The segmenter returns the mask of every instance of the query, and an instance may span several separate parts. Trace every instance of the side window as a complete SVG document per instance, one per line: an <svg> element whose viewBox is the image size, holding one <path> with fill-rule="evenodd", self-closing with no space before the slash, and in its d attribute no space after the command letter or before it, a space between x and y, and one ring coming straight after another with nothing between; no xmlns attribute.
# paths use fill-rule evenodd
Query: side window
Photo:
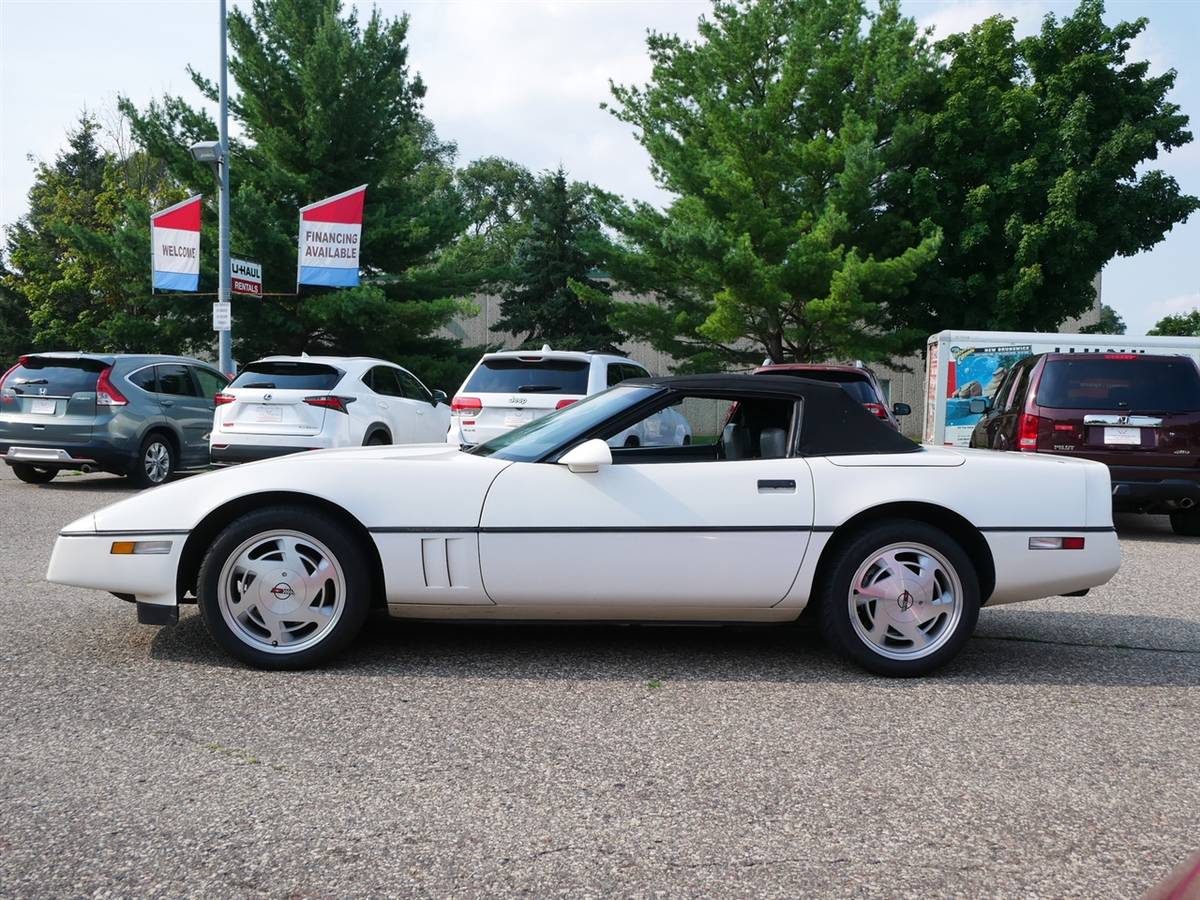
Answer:
<svg viewBox="0 0 1200 900"><path fill-rule="evenodd" d="M406 398L428 403L432 402L432 394L420 383L418 379L406 370L399 369L394 371Z"/></svg>
<svg viewBox="0 0 1200 900"><path fill-rule="evenodd" d="M611 387L619 383L627 377L625 373L625 368L622 364L616 363L609 363L607 367L607 387Z"/></svg>
<svg viewBox="0 0 1200 900"><path fill-rule="evenodd" d="M158 389L155 366L148 366L128 376L128 380L137 387L149 393L157 393Z"/></svg>
<svg viewBox="0 0 1200 900"><path fill-rule="evenodd" d="M1021 363L1015 367L1008 385L1002 385L1002 411L1012 411L1022 404L1031 366Z"/></svg>
<svg viewBox="0 0 1200 900"><path fill-rule="evenodd" d="M396 377L396 370L382 365L371 369L371 386L375 393L390 397L404 397L403 393Z"/></svg>
<svg viewBox="0 0 1200 900"><path fill-rule="evenodd" d="M179 364L157 365L157 371L159 386L159 393L164 395L194 397L201 396L198 386L192 377L189 367Z"/></svg>
<svg viewBox="0 0 1200 900"><path fill-rule="evenodd" d="M210 400L227 386L228 381L217 372L205 368L193 367L193 373L200 386L201 395Z"/></svg>
<svg viewBox="0 0 1200 900"><path fill-rule="evenodd" d="M628 366L629 371L628 378L646 378L650 377L647 370L635 365Z"/></svg>

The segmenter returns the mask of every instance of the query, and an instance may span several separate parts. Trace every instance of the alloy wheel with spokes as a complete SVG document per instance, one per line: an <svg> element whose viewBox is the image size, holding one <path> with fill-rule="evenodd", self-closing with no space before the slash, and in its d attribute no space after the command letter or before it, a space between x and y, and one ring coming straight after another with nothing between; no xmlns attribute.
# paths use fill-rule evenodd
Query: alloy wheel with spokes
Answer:
<svg viewBox="0 0 1200 900"><path fill-rule="evenodd" d="M979 580L971 558L957 541L933 525L915 520L893 520L874 523L839 541L833 551L825 580L816 599L822 631L829 643L871 671L884 675L909 676L924 674L946 663L960 651L975 628L980 604Z"/></svg>
<svg viewBox="0 0 1200 900"><path fill-rule="evenodd" d="M209 632L227 651L243 661L265 668L302 668L320 662L345 646L360 631L369 607L372 581L366 555L350 528L317 509L283 506L254 511L233 522L216 538L199 572L197 595L201 613Z"/></svg>
<svg viewBox="0 0 1200 900"><path fill-rule="evenodd" d="M132 481L140 487L153 487L166 483L174 473L175 467L175 451L166 437L159 433L151 433L143 442L138 456L129 474Z"/></svg>
<svg viewBox="0 0 1200 900"><path fill-rule="evenodd" d="M882 548L861 564L852 578L848 598L851 622L860 639L872 645L875 652L892 659L914 659L933 654L953 633L962 612L962 586L957 573L947 560L933 548L916 542L902 542Z"/></svg>

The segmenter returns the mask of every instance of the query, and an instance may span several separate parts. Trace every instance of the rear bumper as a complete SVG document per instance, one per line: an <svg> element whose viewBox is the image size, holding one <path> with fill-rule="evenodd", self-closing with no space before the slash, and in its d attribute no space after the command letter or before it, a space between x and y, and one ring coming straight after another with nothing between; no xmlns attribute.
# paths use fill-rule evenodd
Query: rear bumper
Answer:
<svg viewBox="0 0 1200 900"><path fill-rule="evenodd" d="M1072 595L1106 583L1118 571L1121 560L1121 550L1115 529L1082 526L1077 530L1063 529L1051 531L1028 530L1012 531L987 530L984 535L992 554L996 575L996 584L987 606L1038 599L1049 596ZM1030 538L1044 536L1048 534L1078 534L1085 538L1085 547L1079 550L1030 550Z"/></svg>
<svg viewBox="0 0 1200 900"><path fill-rule="evenodd" d="M135 453L120 451L107 444L90 444L66 447L33 445L26 443L10 444L0 444L0 456L7 465L24 464L44 469L67 470L98 469L123 471L131 465L135 458Z"/></svg>
<svg viewBox="0 0 1200 900"><path fill-rule="evenodd" d="M232 444L224 445L215 443L210 446L210 457L213 463L234 464L263 460L292 454L326 448L313 446L299 446L240 444Z"/></svg>
<svg viewBox="0 0 1200 900"><path fill-rule="evenodd" d="M1122 511L1165 512L1200 505L1200 470L1194 469L1189 470L1152 467L1110 467L1114 508Z"/></svg>

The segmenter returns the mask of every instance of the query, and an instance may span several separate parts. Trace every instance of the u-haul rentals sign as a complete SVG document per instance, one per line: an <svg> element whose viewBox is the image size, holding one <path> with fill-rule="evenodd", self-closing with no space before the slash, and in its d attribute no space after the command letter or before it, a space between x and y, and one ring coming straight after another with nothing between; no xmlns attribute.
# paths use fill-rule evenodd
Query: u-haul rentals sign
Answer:
<svg viewBox="0 0 1200 900"><path fill-rule="evenodd" d="M262 269L260 263L234 258L231 258L231 287L232 293L248 296L257 297L262 297Z"/></svg>

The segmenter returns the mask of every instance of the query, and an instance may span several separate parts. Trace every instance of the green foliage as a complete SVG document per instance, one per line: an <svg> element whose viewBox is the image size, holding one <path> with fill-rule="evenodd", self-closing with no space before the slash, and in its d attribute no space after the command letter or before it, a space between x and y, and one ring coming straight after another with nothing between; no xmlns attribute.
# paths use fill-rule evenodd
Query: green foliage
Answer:
<svg viewBox="0 0 1200 900"><path fill-rule="evenodd" d="M941 241L939 230L918 219L899 216L880 202L889 177L909 159L920 131L922 103L932 90L936 61L913 21L900 15L897 1L885 0L874 14L860 0L767 0L767 2L715 2L711 19L701 19L698 43L652 32L647 41L654 71L647 87L613 86L615 116L632 125L651 158L655 180L676 197L663 213L646 203L614 208L609 220L624 238L612 257L612 271L624 285L655 295L656 303L618 304L613 323L683 361L682 371L758 363L765 354L775 361L854 357L879 360L907 350L920 340L921 332L884 325L888 302L906 291L932 265Z"/></svg>
<svg viewBox="0 0 1200 900"><path fill-rule="evenodd" d="M1091 334L1099 334L1122 335L1126 334L1126 325L1124 321L1114 308L1106 304L1102 304L1098 323L1080 328L1080 333Z"/></svg>
<svg viewBox="0 0 1200 900"><path fill-rule="evenodd" d="M1190 141L1186 117L1166 97L1175 80L1174 71L1148 78L1148 63L1126 60L1131 40L1145 28L1146 19L1106 26L1101 0L1085 0L1062 21L1047 15L1039 34L1019 41L1013 34L1013 21L996 16L937 45L948 61L938 81L929 125L916 162L890 181L885 197L906 219L935 221L945 236L936 265L924 273L897 310L897 317L928 332L946 327L1054 331L1065 318L1081 314L1094 302L1093 277L1110 258L1148 250L1200 206L1198 199L1181 193L1174 179L1155 169L1138 174L1140 165Z"/></svg>
<svg viewBox="0 0 1200 900"><path fill-rule="evenodd" d="M32 334L25 299L7 286L10 274L0 259L0 373L6 370L20 354L30 349Z"/></svg>
<svg viewBox="0 0 1200 900"><path fill-rule="evenodd" d="M601 228L599 207L607 199L587 183L569 182L562 167L537 179L525 212L524 232L517 242L509 281L504 290L503 315L493 330L514 333L527 345L539 345L546 342L559 349L614 349L623 337L607 323L612 305L610 285L594 276L609 247Z"/></svg>
<svg viewBox="0 0 1200 900"><path fill-rule="evenodd" d="M401 361L438 387L463 367L455 341L429 336L465 305L458 298L474 290L483 276L470 252L450 253L468 223L452 169L454 146L439 141L420 109L426 87L408 68L407 17L387 19L376 10L361 25L354 10L344 14L338 0L255 0L248 13L236 8L229 14L230 72L240 92L230 100L231 117L239 123L242 139L232 143L232 251L263 263L265 292L288 293L295 289L298 207L367 182L361 257L365 283L357 289L335 291L306 285L297 296L235 301L235 355L244 360L269 353L319 352L381 355ZM171 96L140 111L122 100L136 139L184 186L213 198L215 180L207 167L192 161L187 148L196 141L215 139L218 130L210 116ZM207 213L203 246L216 249L214 202ZM218 99L215 85L194 70L193 81L210 100ZM206 258L203 271L216 271Z"/></svg>
<svg viewBox="0 0 1200 900"><path fill-rule="evenodd" d="M8 230L7 249L11 270L0 275L11 299L19 296L28 325L13 336L26 342L21 350L71 349L184 353L196 351L211 335L204 317L163 296L153 297L150 291L149 218L151 199L172 202L184 196L165 179L163 171L139 152L122 158L102 150L98 143L99 125L86 115L68 137L68 145L53 164L39 163L29 197L29 213Z"/></svg>
<svg viewBox="0 0 1200 900"><path fill-rule="evenodd" d="M1147 334L1151 335L1170 336L1200 337L1200 308L1187 313L1164 316Z"/></svg>

